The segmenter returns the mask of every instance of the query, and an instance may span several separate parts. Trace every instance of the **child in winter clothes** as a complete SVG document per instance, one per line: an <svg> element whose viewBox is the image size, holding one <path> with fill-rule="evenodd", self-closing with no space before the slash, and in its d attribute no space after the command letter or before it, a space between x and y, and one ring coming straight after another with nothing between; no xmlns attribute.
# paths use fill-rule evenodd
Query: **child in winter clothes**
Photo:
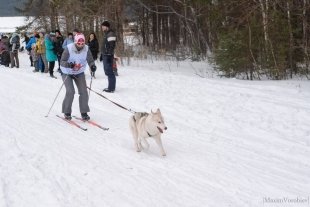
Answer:
<svg viewBox="0 0 310 207"><path fill-rule="evenodd" d="M27 50L29 51L32 58L34 68L36 68L32 71L35 72L39 72L38 59L38 55L36 51L37 51L36 46L36 44L37 40L41 37L37 34L34 34L36 35L32 38L34 38L32 42L34 42L31 45L31 49Z"/></svg>
<svg viewBox="0 0 310 207"><path fill-rule="evenodd" d="M38 63L38 56L36 52L36 43L33 43L31 47L32 49L30 50L30 54L32 58L34 68L36 68L32 71L35 72L39 72Z"/></svg>
<svg viewBox="0 0 310 207"><path fill-rule="evenodd" d="M113 62L112 66L114 74L116 75L114 76L118 76L117 62L119 61L119 57L118 57L114 55Z"/></svg>

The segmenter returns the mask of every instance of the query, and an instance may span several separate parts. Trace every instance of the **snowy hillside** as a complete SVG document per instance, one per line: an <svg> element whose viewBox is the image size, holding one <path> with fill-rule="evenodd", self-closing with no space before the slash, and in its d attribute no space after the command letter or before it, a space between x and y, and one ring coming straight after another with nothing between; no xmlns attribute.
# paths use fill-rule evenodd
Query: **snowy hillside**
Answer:
<svg viewBox="0 0 310 207"><path fill-rule="evenodd" d="M45 117L62 83L58 73L58 79L52 79L47 74L33 73L27 55L23 52L20 56L20 69L13 69L0 66L1 85L0 90L0 207L7 207L200 207L205 206L216 207L283 206L309 206L310 182L310 81L244 81L228 79L204 78L194 74L194 70L184 62L178 67L172 63L160 64L145 62L132 62L130 67L120 67L117 79L117 91L113 94L102 94L110 99L135 111L149 111L160 107L168 128L162 137L167 156L162 158L154 141L150 139L150 149L139 153L135 152L128 124L131 113L118 107L94 93L90 95L90 118L111 129L104 131L93 126L82 123L89 131L83 131L59 119L56 115L61 115L61 106L65 90L62 90L48 118ZM102 63L98 63L97 79L93 80L92 88L100 93L107 84L107 80L103 72ZM73 114L79 115L77 94L73 106ZM284 198L291 199L282 203L272 201ZM90 76L87 72L87 82L90 83ZM187 67L187 74L181 67Z"/></svg>

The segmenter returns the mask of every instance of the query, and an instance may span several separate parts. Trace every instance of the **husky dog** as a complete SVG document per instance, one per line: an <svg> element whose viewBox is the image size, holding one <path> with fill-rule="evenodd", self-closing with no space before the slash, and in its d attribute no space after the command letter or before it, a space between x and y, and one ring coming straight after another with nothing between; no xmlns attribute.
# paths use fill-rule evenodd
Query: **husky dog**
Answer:
<svg viewBox="0 0 310 207"><path fill-rule="evenodd" d="M160 149L161 153L162 156L166 156L166 154L162 144L161 138L161 134L164 130L168 130L164 122L164 121L159 108L155 113L151 111L151 113L150 114L145 112L136 112L130 119L129 124L134 140L135 147L137 152L139 152L143 149L142 142L146 145L147 149L149 147L149 143L147 142L146 138L150 137L154 138L156 142Z"/></svg>

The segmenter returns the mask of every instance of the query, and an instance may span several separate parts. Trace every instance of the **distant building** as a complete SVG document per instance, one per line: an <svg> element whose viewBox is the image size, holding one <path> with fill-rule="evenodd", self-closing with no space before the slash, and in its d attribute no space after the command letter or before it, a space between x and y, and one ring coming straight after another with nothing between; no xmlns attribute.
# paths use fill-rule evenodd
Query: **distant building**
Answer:
<svg viewBox="0 0 310 207"><path fill-rule="evenodd" d="M129 36L137 34L138 30L138 26L136 22L129 22L125 24L124 24L123 28L124 34L123 32L124 36Z"/></svg>

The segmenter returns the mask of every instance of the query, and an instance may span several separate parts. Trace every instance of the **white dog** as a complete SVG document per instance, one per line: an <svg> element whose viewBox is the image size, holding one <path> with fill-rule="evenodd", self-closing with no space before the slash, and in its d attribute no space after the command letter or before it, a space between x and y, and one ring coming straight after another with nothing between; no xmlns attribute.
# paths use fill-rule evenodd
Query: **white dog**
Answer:
<svg viewBox="0 0 310 207"><path fill-rule="evenodd" d="M145 112L137 112L130 118L129 125L134 139L136 151L139 152L143 149L142 142L145 143L145 144L148 149L149 145L147 141L146 138L150 137L154 138L160 149L161 153L162 156L166 156L166 154L162 144L161 138L161 134L164 130L168 130L164 122L164 120L159 109L154 113L152 110L150 114Z"/></svg>

